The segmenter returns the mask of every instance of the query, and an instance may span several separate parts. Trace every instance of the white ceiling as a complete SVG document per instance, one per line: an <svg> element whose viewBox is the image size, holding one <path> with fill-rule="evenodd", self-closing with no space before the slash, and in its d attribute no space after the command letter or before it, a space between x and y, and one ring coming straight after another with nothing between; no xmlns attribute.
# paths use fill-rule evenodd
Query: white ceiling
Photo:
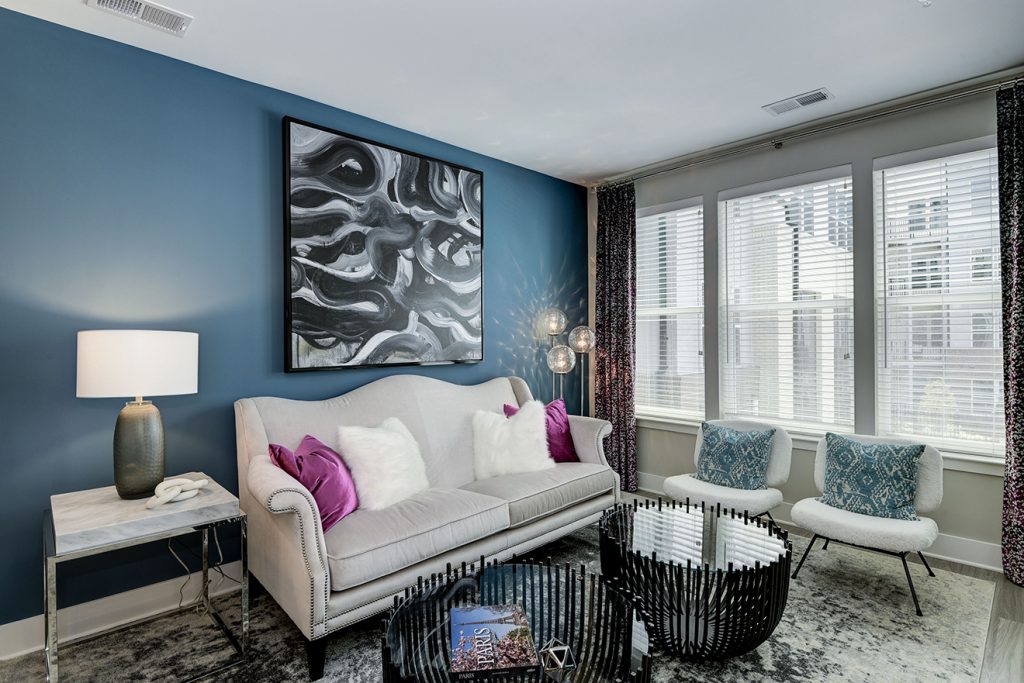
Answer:
<svg viewBox="0 0 1024 683"><path fill-rule="evenodd" d="M173 37L86 6L82 0L0 0L4 7L300 95L532 169L574 181L591 181L650 163L1024 63L1024 0L936 0L927 8L917 0L633 0L373 0L161 0L196 17L185 38ZM819 87L831 89L837 99L775 119L760 109L762 105Z"/></svg>

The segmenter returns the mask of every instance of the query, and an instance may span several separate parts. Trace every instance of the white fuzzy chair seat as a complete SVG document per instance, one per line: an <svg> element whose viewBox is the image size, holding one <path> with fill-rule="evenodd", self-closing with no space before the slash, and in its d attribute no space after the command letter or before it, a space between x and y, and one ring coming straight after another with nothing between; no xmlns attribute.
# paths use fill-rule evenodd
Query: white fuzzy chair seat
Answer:
<svg viewBox="0 0 1024 683"><path fill-rule="evenodd" d="M703 481L689 474L667 478L664 483L664 490L667 495L679 501L689 500L692 504L704 503L710 507L720 503L723 508L731 508L740 511L747 511L752 515L760 515L783 503L783 494L779 489L773 488L749 490L726 487Z"/></svg>
<svg viewBox="0 0 1024 683"><path fill-rule="evenodd" d="M825 538L841 540L846 543L898 553L906 551L915 552L929 548L937 540L938 528L933 519L922 517L915 521L897 520L871 516L847 511L829 506L813 498L798 501L791 510L792 521L799 526Z"/></svg>

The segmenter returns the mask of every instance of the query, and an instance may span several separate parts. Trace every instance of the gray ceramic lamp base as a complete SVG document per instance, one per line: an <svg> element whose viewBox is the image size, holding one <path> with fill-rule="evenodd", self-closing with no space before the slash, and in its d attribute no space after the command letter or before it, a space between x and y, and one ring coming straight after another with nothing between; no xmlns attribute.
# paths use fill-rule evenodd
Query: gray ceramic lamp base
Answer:
<svg viewBox="0 0 1024 683"><path fill-rule="evenodd" d="M163 481L165 472L165 446L163 426L159 410L151 402L145 401L128 402L118 415L114 433L113 450L115 489L122 499L137 499L152 496L156 485Z"/></svg>

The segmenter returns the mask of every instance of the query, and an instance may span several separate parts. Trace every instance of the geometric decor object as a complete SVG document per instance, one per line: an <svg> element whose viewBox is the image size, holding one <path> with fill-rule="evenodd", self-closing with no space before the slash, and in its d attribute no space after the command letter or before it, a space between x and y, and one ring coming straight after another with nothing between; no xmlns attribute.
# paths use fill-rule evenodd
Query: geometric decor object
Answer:
<svg viewBox="0 0 1024 683"><path fill-rule="evenodd" d="M792 547L786 532L774 524L732 510L682 503L646 500L644 505L621 503L606 512L599 525L602 574L615 588L631 594L646 624L653 646L684 660L718 660L749 652L765 641L780 622L788 599Z"/></svg>
<svg viewBox="0 0 1024 683"><path fill-rule="evenodd" d="M551 638L548 642L543 645L538 651L544 671L550 675L558 676L565 672L571 671L576 668L575 658L570 647L566 644L556 638Z"/></svg>
<svg viewBox="0 0 1024 683"><path fill-rule="evenodd" d="M284 121L285 197L286 371L297 371L356 367L478 362L483 360L482 268L483 230L483 174L478 171L286 117Z"/></svg>
<svg viewBox="0 0 1024 683"><path fill-rule="evenodd" d="M445 572L418 579L416 585L399 597L384 624L384 635L381 642L383 683L444 682L464 680L451 671L451 607L522 604L534 642L546 644L539 650L544 663L561 663L547 674L539 667L503 674L498 680L508 683L538 683L554 680L578 683L650 683L652 672L646 632L630 599L582 566L539 564L499 564L482 560L478 563L454 568L449 564Z"/></svg>

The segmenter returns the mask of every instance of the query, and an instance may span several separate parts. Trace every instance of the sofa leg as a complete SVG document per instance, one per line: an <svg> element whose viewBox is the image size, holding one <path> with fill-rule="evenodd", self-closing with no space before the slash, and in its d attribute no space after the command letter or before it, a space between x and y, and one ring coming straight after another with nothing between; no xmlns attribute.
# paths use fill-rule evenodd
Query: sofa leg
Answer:
<svg viewBox="0 0 1024 683"><path fill-rule="evenodd" d="M323 678L324 674L326 657L327 641L327 637L322 637L313 641L306 640L305 642L308 664L310 681L315 681Z"/></svg>

